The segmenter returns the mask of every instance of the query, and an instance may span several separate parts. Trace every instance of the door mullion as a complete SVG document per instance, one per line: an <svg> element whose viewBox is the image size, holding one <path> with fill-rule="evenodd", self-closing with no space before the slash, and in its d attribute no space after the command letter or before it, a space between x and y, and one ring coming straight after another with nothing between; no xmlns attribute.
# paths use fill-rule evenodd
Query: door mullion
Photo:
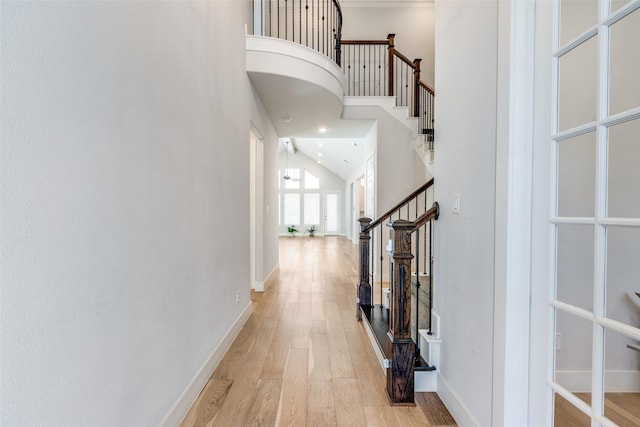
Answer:
<svg viewBox="0 0 640 427"><path fill-rule="evenodd" d="M609 0L600 0L599 7L598 47L598 71L596 135L597 141L596 157L595 210L596 224L594 232L595 244L594 259L594 308L592 371L592 409L593 413L592 426L596 427L602 424L597 420L604 416L605 366L605 329L601 321L605 316L606 276L607 230L602 221L607 217L607 198L608 130L601 122L608 116L609 62L609 27L602 24L608 15L610 7Z"/></svg>

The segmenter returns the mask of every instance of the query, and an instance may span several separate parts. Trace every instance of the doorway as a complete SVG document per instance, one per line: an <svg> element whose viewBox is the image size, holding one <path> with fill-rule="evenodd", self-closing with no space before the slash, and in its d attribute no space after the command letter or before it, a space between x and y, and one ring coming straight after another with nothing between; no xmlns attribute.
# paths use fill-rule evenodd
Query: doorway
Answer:
<svg viewBox="0 0 640 427"><path fill-rule="evenodd" d="M547 223L550 272L547 279L547 308L550 316L546 332L550 338L547 357L550 362L547 396L554 423L598 426L611 424L634 425L639 419L632 412L640 406L640 299L638 283L640 243L640 206L638 202L640 146L636 138L640 131L640 92L635 91L640 66L637 60L637 41L640 37L640 3L611 1L575 2L555 1L551 27L555 29L554 45L550 55L553 68L551 89L553 110L552 128L548 148L550 166L548 177L551 207Z"/></svg>
<svg viewBox="0 0 640 427"><path fill-rule="evenodd" d="M264 291L264 282L258 278L262 277L263 219L264 191L264 148L263 139L255 128L252 125L249 136L250 146L250 238L250 252L249 256L250 264L250 288L256 291Z"/></svg>
<svg viewBox="0 0 640 427"><path fill-rule="evenodd" d="M336 191L324 191L324 235L338 235L340 232L340 223L339 219L340 205L340 192Z"/></svg>

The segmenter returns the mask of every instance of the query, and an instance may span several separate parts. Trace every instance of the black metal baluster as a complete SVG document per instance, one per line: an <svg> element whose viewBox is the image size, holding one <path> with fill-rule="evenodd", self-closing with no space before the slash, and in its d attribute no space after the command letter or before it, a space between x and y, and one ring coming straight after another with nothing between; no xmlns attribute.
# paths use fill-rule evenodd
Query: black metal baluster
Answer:
<svg viewBox="0 0 640 427"><path fill-rule="evenodd" d="M423 265L424 265L424 273L426 276L427 272L426 270L427 266L427 239L425 235L424 244L424 257L425 257ZM428 211L427 207L428 200L428 191L429 190L425 189L424 194L424 212Z"/></svg>
<svg viewBox="0 0 640 427"><path fill-rule="evenodd" d="M381 308L383 305L383 294L382 290L383 286L383 262L384 258L383 253L383 224L381 224L377 227L379 228L380 238L380 276L379 283Z"/></svg>
<svg viewBox="0 0 640 427"><path fill-rule="evenodd" d="M432 255L433 247L433 220L429 220L429 227L429 262L430 266L429 267L429 305L428 328L428 334L431 335L433 331L431 329L432 325L431 323L433 303L433 269L432 271L433 263L433 253Z"/></svg>
<svg viewBox="0 0 640 427"><path fill-rule="evenodd" d="M415 305L416 309L415 316L415 326L416 336L415 340L416 346L415 350L416 352L416 359L420 357L420 353L419 326L419 293L420 289L419 272L419 258L420 260L419 251L419 247L420 233L419 228L416 231L416 292Z"/></svg>

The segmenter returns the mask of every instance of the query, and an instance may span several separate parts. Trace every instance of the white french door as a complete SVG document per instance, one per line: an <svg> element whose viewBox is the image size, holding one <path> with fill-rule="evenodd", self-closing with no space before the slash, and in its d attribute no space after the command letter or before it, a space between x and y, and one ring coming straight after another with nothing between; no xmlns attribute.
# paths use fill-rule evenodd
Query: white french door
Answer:
<svg viewBox="0 0 640 427"><path fill-rule="evenodd" d="M337 235L340 231L340 192L330 191L324 191L324 235Z"/></svg>
<svg viewBox="0 0 640 427"><path fill-rule="evenodd" d="M549 321L549 399L554 425L607 426L640 422L636 412L640 404L640 295L640 234L640 1L596 0L555 0L553 16L552 81L552 115L550 147L550 170L549 271L548 305Z"/></svg>

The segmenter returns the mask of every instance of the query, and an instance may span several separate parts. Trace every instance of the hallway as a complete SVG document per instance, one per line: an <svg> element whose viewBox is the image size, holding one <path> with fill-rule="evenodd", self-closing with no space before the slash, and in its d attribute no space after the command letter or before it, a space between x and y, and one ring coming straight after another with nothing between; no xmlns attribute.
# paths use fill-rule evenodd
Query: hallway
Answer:
<svg viewBox="0 0 640 427"><path fill-rule="evenodd" d="M429 417L419 407L390 407L385 392L385 380L361 323L356 321L354 300L357 271L357 247L343 237L280 238L280 275L265 293L253 293L253 313L216 370L182 424L183 427L217 426L407 426L423 426L450 425L454 422L435 394L422 393L415 399L430 405Z"/></svg>

